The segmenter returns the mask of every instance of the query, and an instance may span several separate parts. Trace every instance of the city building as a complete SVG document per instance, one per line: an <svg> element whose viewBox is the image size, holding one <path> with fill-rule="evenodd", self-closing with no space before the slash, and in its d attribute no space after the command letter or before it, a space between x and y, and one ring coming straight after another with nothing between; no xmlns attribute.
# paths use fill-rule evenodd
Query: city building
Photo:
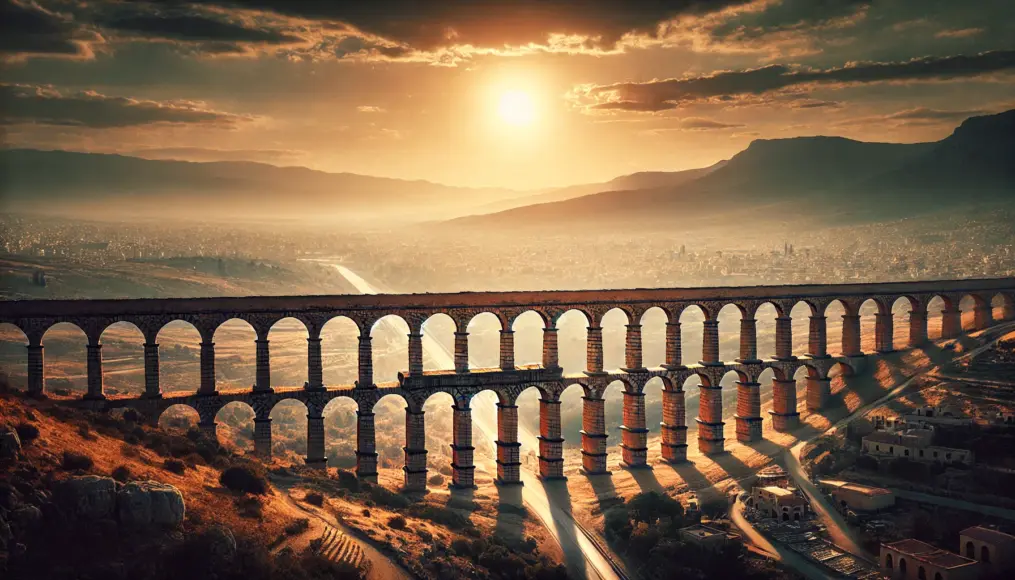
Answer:
<svg viewBox="0 0 1015 580"><path fill-rule="evenodd" d="M981 526L974 526L960 532L960 541L959 552L966 557L979 561L990 574L999 574L1003 572L1015 572L1015 537L997 530Z"/></svg>
<svg viewBox="0 0 1015 580"><path fill-rule="evenodd" d="M723 530L703 525L704 524L697 524L692 526L681 528L678 532L681 539L686 542L693 544L710 551L719 551L725 547L728 543L737 541L741 536L729 533Z"/></svg>
<svg viewBox="0 0 1015 580"><path fill-rule="evenodd" d="M970 559L915 539L906 539L886 544L882 543L879 558L882 570L890 578L897 580L969 580L978 578L982 569L976 560Z"/></svg>
<svg viewBox="0 0 1015 580"><path fill-rule="evenodd" d="M939 461L944 463L959 462L969 465L973 463L973 453L969 450L936 446L931 445L933 431L929 429L908 429L901 432L877 431L863 437L862 446L864 453L874 456L883 457L905 457L916 461L931 462Z"/></svg>
<svg viewBox="0 0 1015 580"><path fill-rule="evenodd" d="M968 426L972 424L973 420L969 417L963 416L957 408L949 405L939 405L937 406L926 406L915 410L915 412L904 415L903 418L906 424L913 426L933 425L952 426Z"/></svg>
<svg viewBox="0 0 1015 580"><path fill-rule="evenodd" d="M785 521L801 521L806 513L807 504L806 500L798 495L792 490L786 488L774 486L763 486L752 489L752 498L753 507L759 511L763 516L775 518Z"/></svg>
<svg viewBox="0 0 1015 580"><path fill-rule="evenodd" d="M860 484L835 480L821 480L820 485L823 491L832 496L836 505L841 511L849 510L869 513L878 512L895 506L895 497L893 492L887 489L868 486Z"/></svg>

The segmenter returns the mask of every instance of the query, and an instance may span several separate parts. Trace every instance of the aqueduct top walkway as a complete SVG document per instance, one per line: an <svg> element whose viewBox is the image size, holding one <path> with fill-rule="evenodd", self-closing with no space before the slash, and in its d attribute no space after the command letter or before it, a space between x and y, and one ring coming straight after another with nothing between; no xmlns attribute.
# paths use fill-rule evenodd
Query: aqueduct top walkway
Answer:
<svg viewBox="0 0 1015 580"><path fill-rule="evenodd" d="M892 304L901 297L910 301L909 347L927 342L927 305L935 296L943 299L942 338L950 338L962 333L959 303L967 295L974 301L973 328L980 329L993 323L991 301L1001 298L1001 320L1015 320L1015 278L857 284L569 291L104 300L41 300L0 302L0 322L16 325L27 337L29 391L37 395L46 391L42 336L54 324L68 322L80 327L87 336L87 400L98 406L130 406L154 418L173 404L184 403L197 409L202 428L214 431L216 412L231 401L245 401L255 410L255 446L258 453L270 454L270 409L282 399L300 399L308 408L308 465L325 465L323 409L332 398L349 397L358 403L357 473L364 478L377 475L372 405L384 395L397 393L407 401L404 480L408 489L425 488L426 468L424 401L435 392L448 392L454 399L453 455L454 485L473 485L473 455L470 399L481 391L492 390L498 394L498 479L506 484L520 481L517 396L532 385L540 389L540 473L547 478L564 474L559 395L568 385L579 384L585 389L582 439L583 467L592 474L606 471L606 432L603 393L610 381L621 380L625 386L621 448L626 465L645 466L647 434L643 388L652 377L663 380L662 456L669 461L683 461L687 455L683 383L693 374L701 378L698 444L704 454L724 451L720 378L729 371L738 375L737 436L740 441L755 441L761 436L760 374L766 369L774 370L774 428L785 431L798 425L794 373L801 367L807 368L807 408L821 410L829 394L829 370L839 363L854 371L865 359L860 343L860 306L869 299L877 303L875 342L877 354L893 350ZM100 336L107 327L120 321L134 324L144 336L145 391L140 397L108 399L104 396ZM163 396L159 382L159 330L174 320L188 321L200 332L200 386L194 394ZM214 332L221 324L236 317L249 322L256 332L256 379L252 390L224 393L216 389ZM298 318L308 328L308 381L302 389L271 386L268 332L279 319ZM359 329L358 379L354 385L326 386L323 381L320 331L330 318L349 317ZM407 369L393 385L377 385L374 381L370 330L385 316L399 316L409 325ZM586 372L565 376L558 363L557 320L572 309L582 312L588 321ZM455 323L454 370L423 371L422 324L435 314L447 314ZM501 322L499 368L469 369L468 328L469 320L489 311ZM541 365L517 366L514 360L513 321L531 310L543 319L543 349ZM604 372L601 322L606 313L617 308L627 314L625 366L617 371ZM667 316L665 364L649 369L642 362L641 319L648 310L658 308ZM695 305L705 314L701 360L688 363L681 359L681 312ZM718 311L731 303L741 312L739 357L733 361L719 360ZM758 357L755 312L766 303L777 310L775 358L762 360ZM802 301L810 310L807 355L793 356L790 310ZM844 308L841 357L828 355L825 310L834 301Z"/></svg>

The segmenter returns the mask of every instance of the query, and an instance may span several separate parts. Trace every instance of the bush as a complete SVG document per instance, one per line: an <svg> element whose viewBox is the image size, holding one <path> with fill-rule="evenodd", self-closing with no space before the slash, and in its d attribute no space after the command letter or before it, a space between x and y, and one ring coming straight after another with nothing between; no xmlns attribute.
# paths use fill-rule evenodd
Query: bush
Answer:
<svg viewBox="0 0 1015 580"><path fill-rule="evenodd" d="M292 523L285 527L284 531L286 535L292 536L297 535L309 529L309 518L299 518Z"/></svg>
<svg viewBox="0 0 1015 580"><path fill-rule="evenodd" d="M451 543L450 547L456 555L466 557L471 556L471 543L467 540L463 538L457 538Z"/></svg>
<svg viewBox="0 0 1015 580"><path fill-rule="evenodd" d="M121 445L120 451L122 456L126 457L137 458L141 456L140 452L135 446L128 443L125 443Z"/></svg>
<svg viewBox="0 0 1015 580"><path fill-rule="evenodd" d="M411 503L409 499L402 495L391 491L379 485L371 486L370 495L371 499L378 505L398 509L407 508Z"/></svg>
<svg viewBox="0 0 1015 580"><path fill-rule="evenodd" d="M185 471L186 467L183 461L176 459L169 458L165 460L163 466L166 470L179 475L183 475Z"/></svg>
<svg viewBox="0 0 1015 580"><path fill-rule="evenodd" d="M310 504L320 507L324 504L324 497L322 493L316 492L308 492L305 496L305 501Z"/></svg>
<svg viewBox="0 0 1015 580"><path fill-rule="evenodd" d="M443 476L439 474L434 474L428 478L428 483L433 486L442 486L445 480Z"/></svg>
<svg viewBox="0 0 1015 580"><path fill-rule="evenodd" d="M407 524L406 520L403 516L399 515L395 515L389 519L388 524L392 529L401 530L405 529Z"/></svg>
<svg viewBox="0 0 1015 580"><path fill-rule="evenodd" d="M347 489L353 492L358 492L360 488L360 482L354 473L347 470L340 470L337 471L337 478L339 486Z"/></svg>
<svg viewBox="0 0 1015 580"><path fill-rule="evenodd" d="M121 465L113 469L111 473L111 477L117 481L125 483L131 479L132 474L129 468L125 465Z"/></svg>
<svg viewBox="0 0 1015 580"><path fill-rule="evenodd" d="M262 494L266 493L268 487L266 479L260 474L248 466L232 466L223 471L220 477L220 483L225 487L231 490L243 493Z"/></svg>
<svg viewBox="0 0 1015 580"><path fill-rule="evenodd" d="M369 517L371 516L371 512L369 509L365 508L361 511L361 512L364 517Z"/></svg>
<svg viewBox="0 0 1015 580"><path fill-rule="evenodd" d="M63 452L62 464L62 468L69 471L82 470L87 470L92 468L94 463L91 457L87 455L68 451Z"/></svg>
<svg viewBox="0 0 1015 580"><path fill-rule="evenodd" d="M21 422L16 425L15 429L22 444L27 444L33 441L39 437L40 433L39 429L36 426L26 422Z"/></svg>

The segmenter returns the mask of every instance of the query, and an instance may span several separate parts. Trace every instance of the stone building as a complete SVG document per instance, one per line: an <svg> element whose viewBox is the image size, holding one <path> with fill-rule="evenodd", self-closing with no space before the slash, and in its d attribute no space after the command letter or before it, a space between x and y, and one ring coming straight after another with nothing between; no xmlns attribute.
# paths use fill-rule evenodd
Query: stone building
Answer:
<svg viewBox="0 0 1015 580"><path fill-rule="evenodd" d="M678 532L681 539L688 543L693 544L710 551L719 551L725 547L728 543L737 541L741 536L729 533L723 530L699 524L692 526L681 528Z"/></svg>
<svg viewBox="0 0 1015 580"><path fill-rule="evenodd" d="M895 503L894 493L887 489L868 486L860 484L835 480L821 480L820 487L833 498L837 507L844 512L846 509L858 512L878 512L893 507Z"/></svg>
<svg viewBox="0 0 1015 580"><path fill-rule="evenodd" d="M752 491L752 497L753 507L759 511L763 516L775 518L785 521L800 521L805 516L807 505L806 500L798 495L792 490L786 488L774 486L765 486L763 487L755 487Z"/></svg>
<svg viewBox="0 0 1015 580"><path fill-rule="evenodd" d="M969 450L937 446L931 445L933 431L928 429L910 429L897 433L885 431L877 431L862 438L862 446L864 453L879 457L904 457L915 461L948 463L959 462L969 465L974 461L973 453Z"/></svg>
<svg viewBox="0 0 1015 580"><path fill-rule="evenodd" d="M981 526L974 526L960 532L960 539L959 552L966 557L979 561L986 571L992 574L1000 574L1006 572L1015 573L1015 537L997 530Z"/></svg>
<svg viewBox="0 0 1015 580"><path fill-rule="evenodd" d="M977 561L959 555L915 539L906 539L881 545L879 561L883 572L892 580L971 580L979 577L982 567Z"/></svg>

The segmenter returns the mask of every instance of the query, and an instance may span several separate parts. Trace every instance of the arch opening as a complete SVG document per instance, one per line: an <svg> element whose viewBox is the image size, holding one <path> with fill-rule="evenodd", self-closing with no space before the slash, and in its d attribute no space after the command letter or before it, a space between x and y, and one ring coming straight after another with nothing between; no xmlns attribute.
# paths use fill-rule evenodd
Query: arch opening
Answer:
<svg viewBox="0 0 1015 580"><path fill-rule="evenodd" d="M614 308L605 313L600 322L602 330L603 368L608 371L626 367L626 340L627 330L626 326L631 322L628 314L619 308Z"/></svg>
<svg viewBox="0 0 1015 580"><path fill-rule="evenodd" d="M665 362L666 340L666 325L669 319L666 313L661 307L652 307L645 312L641 318L642 349L644 366L650 368L661 367Z"/></svg>
<svg viewBox="0 0 1015 580"><path fill-rule="evenodd" d="M723 361L734 361L740 357L740 335L742 314L739 307L731 303L723 306L717 314L719 338L719 359Z"/></svg>
<svg viewBox="0 0 1015 580"><path fill-rule="evenodd" d="M163 393L187 392L192 393L197 392L200 386L200 346L202 339L199 330L190 323L182 320L174 320L163 326L159 331L156 338L159 345L159 376L160 388Z"/></svg>
<svg viewBox="0 0 1015 580"><path fill-rule="evenodd" d="M222 323L214 332L216 385L219 390L250 390L256 381L256 346L257 334L252 325L243 319L233 318Z"/></svg>
<svg viewBox="0 0 1015 580"><path fill-rule="evenodd" d="M307 351L309 334L304 322L292 317L287 317L275 322L269 330L267 337L270 344L269 354L270 358L270 382L273 387L284 387L303 386L308 379Z"/></svg>
<svg viewBox="0 0 1015 580"><path fill-rule="evenodd" d="M449 315L442 313L435 313L424 321L422 325L423 341L423 361L424 371L449 370L454 369L455 334L457 327L455 322Z"/></svg>
<svg viewBox="0 0 1015 580"><path fill-rule="evenodd" d="M844 303L839 300L834 300L824 309L824 315L826 318L826 341L828 354L835 356L840 356L843 352L842 344L843 336L843 317L846 313L846 309Z"/></svg>
<svg viewBox="0 0 1015 580"><path fill-rule="evenodd" d="M215 415L215 421L217 425L216 434L219 443L229 449L250 454L253 449L254 423L255 412L251 406L244 402L234 401L223 406Z"/></svg>
<svg viewBox="0 0 1015 580"><path fill-rule="evenodd" d="M684 364L690 364L703 359L703 324L706 318L704 310L699 305L691 305L681 311L678 319L681 324L681 353Z"/></svg>
<svg viewBox="0 0 1015 580"><path fill-rule="evenodd" d="M397 394L389 394L380 398L372 408L375 423L375 442L379 470L401 470L404 464L404 453L403 448L406 444L405 433L407 403L403 397Z"/></svg>
<svg viewBox="0 0 1015 580"><path fill-rule="evenodd" d="M325 451L328 466L343 469L353 469L356 465L357 417L358 403L350 397L343 396L334 398L326 404L322 411L324 419L325 441Z"/></svg>
<svg viewBox="0 0 1015 580"><path fill-rule="evenodd" d="M10 323L0 323L0 385L4 384L17 390L27 390L27 352L28 338L20 328Z"/></svg>
<svg viewBox="0 0 1015 580"><path fill-rule="evenodd" d="M892 345L893 349L904 349L908 347L910 342L910 325L911 315L914 309L914 305L919 306L910 296L899 296L892 304L891 309L893 326Z"/></svg>
<svg viewBox="0 0 1015 580"><path fill-rule="evenodd" d="M814 311L810 304L805 301L799 301L790 309L791 325L791 351L794 356L798 356L807 355L809 348L809 341L810 319Z"/></svg>
<svg viewBox="0 0 1015 580"><path fill-rule="evenodd" d="M587 370L587 348L588 328L590 324L589 318L582 312L578 310L569 310L561 315L556 322L558 345L558 351L559 363L565 373L579 373Z"/></svg>
<svg viewBox="0 0 1015 580"><path fill-rule="evenodd" d="M494 314L490 312L484 312L477 315L470 320L466 329L468 333L469 363L470 368L498 368L500 364L500 333L502 326L500 319Z"/></svg>
<svg viewBox="0 0 1015 580"><path fill-rule="evenodd" d="M282 399L271 410L269 416L272 420L271 425L272 457L278 458L287 463L298 464L303 462L307 455L308 408L303 402L297 399Z"/></svg>
<svg viewBox="0 0 1015 580"><path fill-rule="evenodd" d="M876 300L872 299L866 299L860 306L858 312L860 317L861 347L861 351L865 354L870 354L876 352L876 339L875 335L876 323L876 316L880 310L880 306Z"/></svg>
<svg viewBox="0 0 1015 580"><path fill-rule="evenodd" d="M60 322L50 327L42 336L42 344L45 349L45 392L58 396L80 396L87 391L87 365L86 356L88 339L84 331L74 323Z"/></svg>
<svg viewBox="0 0 1015 580"><path fill-rule="evenodd" d="M452 467L453 419L453 411L454 399L449 393L438 392L427 398L423 405L426 419L426 438L427 462L429 473L430 485L443 485L450 482L453 474ZM442 475L442 481L435 483L435 474Z"/></svg>
<svg viewBox="0 0 1015 580"><path fill-rule="evenodd" d="M943 311L949 306L944 298L936 295L927 303L928 333L928 338L932 340L938 340L942 338L943 334Z"/></svg>
<svg viewBox="0 0 1015 580"><path fill-rule="evenodd" d="M776 355L776 319L779 315L779 311L774 304L767 302L759 307L755 313L757 340L757 349L758 357L762 359L773 359Z"/></svg>
<svg viewBox="0 0 1015 580"><path fill-rule="evenodd" d="M190 430L197 428L200 421L200 417L197 410L185 404L173 404L168 407L159 415L158 422L159 428L170 433L184 434Z"/></svg>
<svg viewBox="0 0 1015 580"><path fill-rule="evenodd" d="M409 356L408 343L409 325L404 319L396 315L386 315L375 322L370 330L371 342L371 358L373 366L374 383L383 383L397 381L398 373L408 371L408 362Z"/></svg>
<svg viewBox="0 0 1015 580"><path fill-rule="evenodd" d="M359 328L353 320L343 316L338 316L330 319L322 326L320 333L322 358L323 382L326 386L353 385L358 378L358 344Z"/></svg>

